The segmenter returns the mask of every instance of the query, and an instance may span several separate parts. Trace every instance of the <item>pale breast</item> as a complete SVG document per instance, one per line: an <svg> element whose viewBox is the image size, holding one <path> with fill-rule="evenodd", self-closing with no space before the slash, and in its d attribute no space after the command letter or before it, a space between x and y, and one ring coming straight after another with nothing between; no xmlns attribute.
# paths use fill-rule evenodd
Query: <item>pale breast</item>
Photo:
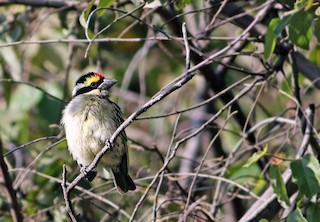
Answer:
<svg viewBox="0 0 320 222"><path fill-rule="evenodd" d="M65 128L68 145L69 150L78 163L86 166L90 164L96 155L105 145L119 125L120 124L114 121L115 117L113 104L109 100L90 95L80 95L75 98L69 103L64 111L62 122ZM126 151L127 147L126 142L122 137L118 137L118 138L113 149L107 152L99 162L105 167L111 167L120 163L120 158Z"/></svg>

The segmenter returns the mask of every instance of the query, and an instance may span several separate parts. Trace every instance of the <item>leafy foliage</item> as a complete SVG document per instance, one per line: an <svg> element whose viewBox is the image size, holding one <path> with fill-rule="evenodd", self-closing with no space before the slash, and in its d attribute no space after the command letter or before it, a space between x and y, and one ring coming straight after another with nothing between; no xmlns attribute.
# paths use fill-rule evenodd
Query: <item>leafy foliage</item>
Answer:
<svg viewBox="0 0 320 222"><path fill-rule="evenodd" d="M271 165L269 172L271 181L271 184L279 202L283 208L286 208L290 206L290 202L288 197L287 192L284 181L283 180L279 167L275 165Z"/></svg>
<svg viewBox="0 0 320 222"><path fill-rule="evenodd" d="M305 195L310 199L314 196L320 194L320 166L318 160L313 156L309 154L308 154L301 159L295 160L291 162L291 166L293 178L293 181L299 186L300 190L301 193Z"/></svg>
<svg viewBox="0 0 320 222"><path fill-rule="evenodd" d="M287 222L307 222L307 221L303 216L301 210L297 209L296 210L290 213L286 221Z"/></svg>

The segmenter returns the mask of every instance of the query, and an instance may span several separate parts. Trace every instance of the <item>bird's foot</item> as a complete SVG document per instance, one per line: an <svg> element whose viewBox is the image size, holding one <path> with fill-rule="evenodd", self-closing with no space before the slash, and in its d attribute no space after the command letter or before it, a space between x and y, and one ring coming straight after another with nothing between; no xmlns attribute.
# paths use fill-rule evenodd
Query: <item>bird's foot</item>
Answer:
<svg viewBox="0 0 320 222"><path fill-rule="evenodd" d="M86 176L88 172L86 170L87 167L82 165L81 163L80 165L80 172Z"/></svg>
<svg viewBox="0 0 320 222"><path fill-rule="evenodd" d="M109 149L112 149L114 146L114 144L112 143L108 140L107 139L106 144L107 144Z"/></svg>
<svg viewBox="0 0 320 222"><path fill-rule="evenodd" d="M87 169L87 167L82 165L80 165L80 172L85 175L85 178L89 181L91 182L96 176L97 174L97 172L93 170L88 172Z"/></svg>

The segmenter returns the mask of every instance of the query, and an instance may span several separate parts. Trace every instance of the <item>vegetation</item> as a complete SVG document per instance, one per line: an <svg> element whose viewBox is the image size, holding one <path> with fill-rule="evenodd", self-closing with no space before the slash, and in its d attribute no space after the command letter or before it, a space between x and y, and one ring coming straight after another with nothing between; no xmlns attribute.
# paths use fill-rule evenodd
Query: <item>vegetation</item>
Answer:
<svg viewBox="0 0 320 222"><path fill-rule="evenodd" d="M318 103L320 83L320 5L318 1L306 0L231 1L221 0L193 1L189 0L151 1L127 0L74 1L2 0L0 4L0 133L1 137L0 146L0 221L7 221L89 221L318 221L320 213L319 201L320 189L320 145ZM125 129L129 138L130 174L137 185L137 191L121 195L116 190L107 172L98 172L98 178L91 182L84 180L76 163L69 154L60 123L61 113L70 97L74 82L80 75L89 71L95 71L118 80L110 96L123 110L126 120L120 129Z"/></svg>

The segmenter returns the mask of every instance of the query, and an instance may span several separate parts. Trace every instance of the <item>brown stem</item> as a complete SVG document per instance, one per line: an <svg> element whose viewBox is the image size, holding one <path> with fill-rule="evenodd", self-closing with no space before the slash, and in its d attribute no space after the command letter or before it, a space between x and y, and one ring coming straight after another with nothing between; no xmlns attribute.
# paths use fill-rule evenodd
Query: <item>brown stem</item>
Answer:
<svg viewBox="0 0 320 222"><path fill-rule="evenodd" d="M14 222L18 222L23 221L23 217L16 195L16 191L13 189L12 182L11 178L8 172L8 168L3 157L3 147L1 137L0 139L0 178L4 180L0 182L1 183L3 183L5 188L5 193L7 197L9 203L11 207L10 210L12 217L12 218Z"/></svg>

